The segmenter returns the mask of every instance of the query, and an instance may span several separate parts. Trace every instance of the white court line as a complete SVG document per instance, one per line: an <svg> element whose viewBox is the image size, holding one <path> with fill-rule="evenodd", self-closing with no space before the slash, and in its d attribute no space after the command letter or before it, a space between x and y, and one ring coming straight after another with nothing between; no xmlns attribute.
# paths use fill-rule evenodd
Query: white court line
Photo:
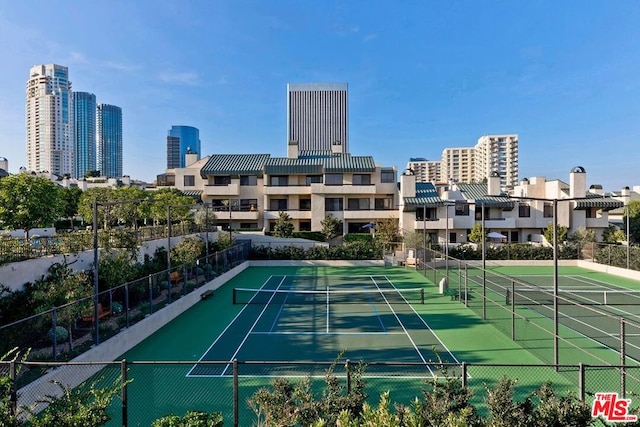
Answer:
<svg viewBox="0 0 640 427"><path fill-rule="evenodd" d="M198 362L202 361L205 355L207 354L226 332L231 326L240 316L244 311L250 304L246 304L228 324L224 329L207 349L198 360ZM262 285L259 289L263 289L273 276L271 275L267 279ZM196 363L189 371L186 375L188 377L198 364ZM251 300L256 297L257 293L251 298Z"/></svg>
<svg viewBox="0 0 640 427"><path fill-rule="evenodd" d="M257 324L260 320L262 316L269 306L270 303L275 296L277 292L273 292L271 296L260 313L243 339L232 356L228 363L225 367L221 375L224 375L227 370L232 363L235 358ZM275 290L277 291L281 287L285 280L287 276L283 276L283 277Z"/></svg>
<svg viewBox="0 0 640 427"><path fill-rule="evenodd" d="M397 290L400 295L406 303L425 326L435 337L438 341L449 354L453 359L456 363L460 363L456 357L440 339L430 327L422 317L406 299L404 296L387 276L383 276L395 290Z"/></svg>
<svg viewBox="0 0 640 427"><path fill-rule="evenodd" d="M329 334L329 330L330 314L330 301L329 288L327 284L326 289L326 333Z"/></svg>
<svg viewBox="0 0 640 427"><path fill-rule="evenodd" d="M252 335L268 335L272 336L277 335L310 335L319 336L330 335L334 336L347 335L404 335L404 332L386 332L374 331L368 332L364 331L360 332L333 332L325 333L327 332L309 331L298 332L292 331L286 331L270 332L259 331L255 332L252 332Z"/></svg>
<svg viewBox="0 0 640 427"><path fill-rule="evenodd" d="M418 354L423 363L427 366L427 368L435 378L435 375L431 368L428 364L418 347L406 329L404 325L395 311L382 291L373 277L374 276L369 276L382 296L401 327L409 340Z"/></svg>

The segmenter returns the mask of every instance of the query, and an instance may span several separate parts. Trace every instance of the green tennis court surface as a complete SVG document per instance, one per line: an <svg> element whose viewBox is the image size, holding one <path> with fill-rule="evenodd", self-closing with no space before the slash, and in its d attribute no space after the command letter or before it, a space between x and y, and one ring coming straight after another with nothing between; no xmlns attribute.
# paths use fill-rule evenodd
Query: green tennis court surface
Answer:
<svg viewBox="0 0 640 427"><path fill-rule="evenodd" d="M386 275L317 276L301 275L272 275L258 289L233 288L233 301L243 305L237 315L201 357L201 361L229 361L228 365L220 366L198 364L189 372L188 376L218 376L231 375L231 364L234 359L243 360L282 361L286 360L331 362L342 351L344 357L355 361L374 357L379 361L399 363L422 364L422 375L434 376L434 349L445 363L459 363L455 357L431 330L428 324L413 307L413 303L422 304L424 288L407 288L401 282L397 285ZM261 373L254 369L253 375L267 375L288 376L309 374L308 369L301 371L301 365L263 364ZM378 369L377 375L399 375L400 366Z"/></svg>

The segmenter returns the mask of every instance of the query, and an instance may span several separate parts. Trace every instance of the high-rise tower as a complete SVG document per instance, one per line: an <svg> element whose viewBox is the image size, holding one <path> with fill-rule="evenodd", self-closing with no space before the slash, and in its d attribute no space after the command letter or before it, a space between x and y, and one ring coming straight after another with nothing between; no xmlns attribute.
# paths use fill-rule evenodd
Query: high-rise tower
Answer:
<svg viewBox="0 0 640 427"><path fill-rule="evenodd" d="M120 178L123 174L123 158L122 151L123 147L122 118L122 112L121 108L113 105L103 104L98 104L96 120L97 124L97 168L103 176L114 178Z"/></svg>
<svg viewBox="0 0 640 427"><path fill-rule="evenodd" d="M475 148L475 159L474 178L476 182L482 182L483 179L487 179L493 172L497 172L500 176L500 183L502 188L510 188L518 184L518 134L502 134L500 135L485 135L479 138Z"/></svg>
<svg viewBox="0 0 640 427"><path fill-rule="evenodd" d="M287 87L287 143L297 142L299 151L332 151L332 145L341 145L341 152L348 153L348 85L344 83L289 83Z"/></svg>
<svg viewBox="0 0 640 427"><path fill-rule="evenodd" d="M174 126L168 131L167 142L167 168L183 168L188 166L185 161L185 157L188 151L193 154L197 154L197 159L200 160L201 150L201 144L199 136L199 131L197 128L190 126Z"/></svg>
<svg viewBox="0 0 640 427"><path fill-rule="evenodd" d="M74 92L73 97L74 129L74 177L77 179L83 178L86 172L96 170L96 115L97 111L95 94L85 92Z"/></svg>
<svg viewBox="0 0 640 427"><path fill-rule="evenodd" d="M26 88L26 135L27 169L31 171L47 171L61 176L67 174L73 175L74 148L72 95L71 84L67 67L54 64L32 66Z"/></svg>

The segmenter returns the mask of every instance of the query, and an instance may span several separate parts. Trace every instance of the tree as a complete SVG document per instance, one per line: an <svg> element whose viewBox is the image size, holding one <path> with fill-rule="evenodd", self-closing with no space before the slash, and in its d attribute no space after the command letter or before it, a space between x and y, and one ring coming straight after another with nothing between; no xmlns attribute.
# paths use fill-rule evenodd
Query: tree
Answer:
<svg viewBox="0 0 640 427"><path fill-rule="evenodd" d="M172 263L179 264L187 264L191 266L195 264L196 260L203 256L205 249L205 244L202 238L196 237L186 237L178 244L171 249L171 257Z"/></svg>
<svg viewBox="0 0 640 427"><path fill-rule="evenodd" d="M640 242L640 200L629 201L629 204L626 206L628 211L624 218L625 223L624 224L626 230L626 221L629 220L629 226L630 242Z"/></svg>
<svg viewBox="0 0 640 427"><path fill-rule="evenodd" d="M83 218L85 222L93 224L93 207L94 201L98 201L97 212L97 220L98 224L103 224L103 229L108 229L114 222L114 217L111 211L113 207L108 204L116 200L112 188L92 188L87 190L81 195L78 207L78 212Z"/></svg>
<svg viewBox="0 0 640 427"><path fill-rule="evenodd" d="M288 238L292 236L294 231L294 226L291 217L285 212L281 211L277 220L274 227L273 234L274 236L284 238Z"/></svg>
<svg viewBox="0 0 640 427"><path fill-rule="evenodd" d="M342 234L343 232L343 225L342 220L335 218L330 214L325 217L325 219L321 221L322 231L323 235L325 236L325 240L329 240Z"/></svg>
<svg viewBox="0 0 640 427"><path fill-rule="evenodd" d="M3 178L0 182L0 223L15 229L25 229L25 238L29 239L29 232L32 228L49 226L62 215L63 208L59 194L57 185L45 178L24 174L18 174Z"/></svg>
<svg viewBox="0 0 640 427"><path fill-rule="evenodd" d="M396 219L389 218L376 221L375 226L376 240L380 242L397 242L401 240L398 223Z"/></svg>
<svg viewBox="0 0 640 427"><path fill-rule="evenodd" d="M558 242L563 242L567 240L568 227L557 225L557 236ZM552 245L554 241L553 236L553 227L554 229L553 223L550 223L544 231L544 236L547 241Z"/></svg>
<svg viewBox="0 0 640 427"><path fill-rule="evenodd" d="M482 224L480 223L475 223L470 232L469 237L469 241L473 242L474 243L481 243L483 242L482 229ZM487 234L487 230L485 229L484 237L485 237L484 241L486 241Z"/></svg>
<svg viewBox="0 0 640 427"><path fill-rule="evenodd" d="M211 226L215 226L217 219L215 212L211 209L202 206L194 215L194 222L195 224L203 227L207 226L207 229L210 229Z"/></svg>
<svg viewBox="0 0 640 427"><path fill-rule="evenodd" d="M595 242L595 231L593 230L587 229L581 226L578 230L570 236L570 240L578 242L582 245L589 243Z"/></svg>
<svg viewBox="0 0 640 427"><path fill-rule="evenodd" d="M77 187L70 187L66 188L60 188L59 191L62 207L62 217L70 219L71 229L73 229L73 219L76 215L78 213L79 203L83 192Z"/></svg>
<svg viewBox="0 0 640 427"><path fill-rule="evenodd" d="M151 207L151 215L156 224L166 220L168 207L171 206L170 211L171 219L185 220L189 214L190 208L194 203L193 199L184 195L181 191L175 188L165 188L154 192Z"/></svg>
<svg viewBox="0 0 640 427"><path fill-rule="evenodd" d="M626 241L626 237L625 232L618 228L612 225L611 224L608 228L603 231L602 237L604 242L609 243L613 243L613 244Z"/></svg>

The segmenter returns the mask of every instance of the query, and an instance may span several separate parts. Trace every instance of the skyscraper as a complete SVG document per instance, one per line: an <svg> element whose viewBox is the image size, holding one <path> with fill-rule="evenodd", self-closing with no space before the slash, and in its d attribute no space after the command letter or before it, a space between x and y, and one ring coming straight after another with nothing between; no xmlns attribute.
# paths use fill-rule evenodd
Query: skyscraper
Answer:
<svg viewBox="0 0 640 427"><path fill-rule="evenodd" d="M197 159L199 160L201 155L201 146L198 128L190 126L174 126L168 131L167 142L167 168L182 168L187 167L185 160L185 156L188 150L189 151L198 155Z"/></svg>
<svg viewBox="0 0 640 427"><path fill-rule="evenodd" d="M96 117L97 111L95 95L87 92L74 92L73 97L74 133L74 172L73 176L77 179L82 178L86 172L96 170Z"/></svg>
<svg viewBox="0 0 640 427"><path fill-rule="evenodd" d="M96 120L97 124L97 168L103 176L114 178L120 178L123 174L123 165L122 146L123 142L122 125L122 112L121 108L113 105L103 104L98 104Z"/></svg>
<svg viewBox="0 0 640 427"><path fill-rule="evenodd" d="M48 171L57 175L73 174L74 151L72 93L71 84L67 67L54 64L32 66L26 88L26 135L27 169L31 171Z"/></svg>
<svg viewBox="0 0 640 427"><path fill-rule="evenodd" d="M331 151L334 144L341 144L343 152L348 153L348 85L344 83L289 83L287 87L287 142L296 141L300 151L320 150L325 151Z"/></svg>

